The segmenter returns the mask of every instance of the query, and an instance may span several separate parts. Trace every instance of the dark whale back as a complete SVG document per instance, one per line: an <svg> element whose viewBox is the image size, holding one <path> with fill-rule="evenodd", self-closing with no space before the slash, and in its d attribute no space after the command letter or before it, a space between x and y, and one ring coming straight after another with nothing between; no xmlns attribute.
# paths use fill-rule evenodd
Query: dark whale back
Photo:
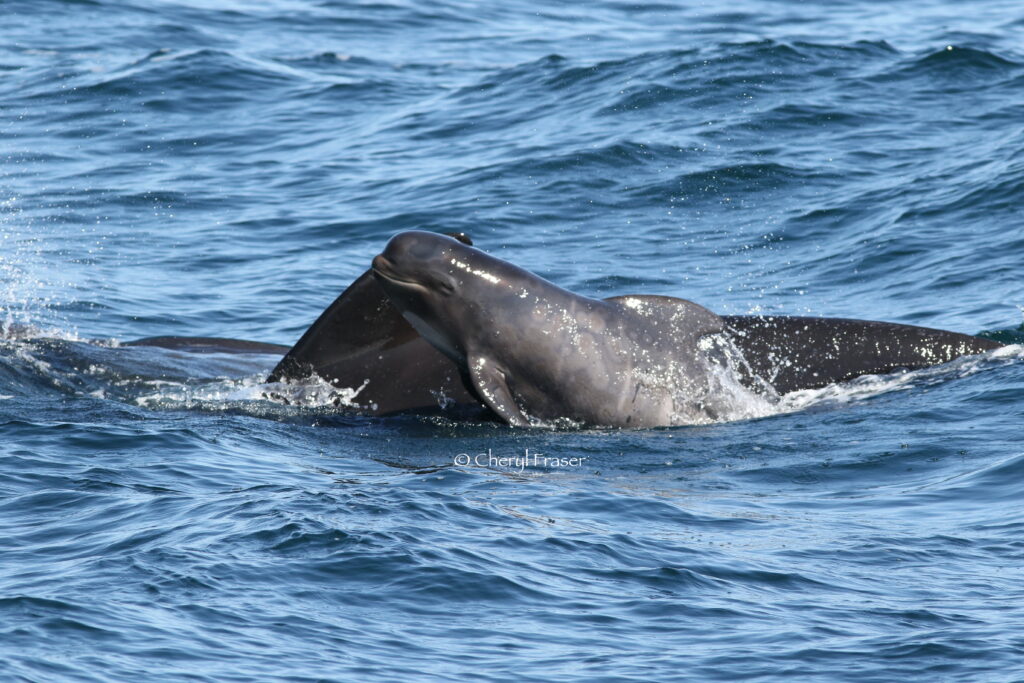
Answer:
<svg viewBox="0 0 1024 683"><path fill-rule="evenodd" d="M981 353L1004 346L998 342L965 334L909 325L852 319L776 316L721 316L729 328L734 341L743 353L751 371L770 383L779 393L818 388L866 374L885 374L903 369L912 370L947 362L961 356Z"/></svg>
<svg viewBox="0 0 1024 683"><path fill-rule="evenodd" d="M288 351L289 347L283 345L261 342L215 337L194 337L158 336L123 342L122 346L147 346L178 350L189 353L222 353L279 355Z"/></svg>
<svg viewBox="0 0 1024 683"><path fill-rule="evenodd" d="M383 414L401 411L437 409L445 399L458 403L477 403L465 388L457 368L413 329L390 303L370 272L365 272L329 306L282 359L267 378L268 382L305 379L315 374L339 387L356 388L367 385L353 400L371 413Z"/></svg>

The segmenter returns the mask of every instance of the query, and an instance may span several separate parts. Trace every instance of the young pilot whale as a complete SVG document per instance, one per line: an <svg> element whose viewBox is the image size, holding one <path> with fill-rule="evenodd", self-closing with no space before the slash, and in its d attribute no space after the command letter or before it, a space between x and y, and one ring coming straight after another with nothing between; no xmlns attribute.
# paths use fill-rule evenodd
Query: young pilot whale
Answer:
<svg viewBox="0 0 1024 683"><path fill-rule="evenodd" d="M429 232L410 231L396 235L373 261L373 272L394 306L420 335L456 364L479 399L510 426L528 426L532 422L565 419L584 424L620 427L647 427L710 422L718 416L721 396L716 395L714 345L704 340L726 330L722 318L693 302L661 296L636 296L607 301L576 295L516 266L447 237Z"/></svg>
<svg viewBox="0 0 1024 683"><path fill-rule="evenodd" d="M396 235L373 261L372 271L392 304L420 335L457 366L469 391L505 422L516 427L563 418L584 424L633 428L710 422L718 418L736 397L730 393L728 348L733 341L744 357L737 378L752 387L786 391L820 385L866 373L890 371L898 367L922 367L1000 346L997 342L940 330L862 321L774 317L722 317L690 301L662 296L632 295L599 300L571 293L521 268L448 237L429 232L411 231Z"/></svg>

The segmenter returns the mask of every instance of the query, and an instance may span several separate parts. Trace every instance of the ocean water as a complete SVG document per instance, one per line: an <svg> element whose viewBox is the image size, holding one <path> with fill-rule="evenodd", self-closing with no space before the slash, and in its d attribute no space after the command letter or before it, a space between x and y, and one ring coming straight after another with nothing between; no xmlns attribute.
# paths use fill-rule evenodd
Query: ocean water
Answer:
<svg viewBox="0 0 1024 683"><path fill-rule="evenodd" d="M396 681L1024 680L1024 211L1024 6L1008 1L644 3L268 0L10 0L0 5L0 679L32 681ZM774 415L702 426L645 430L520 429L430 416L358 417L321 405L290 407L262 399L260 382L277 357L207 355L117 345L151 335L225 336L291 344L398 230L465 230L479 246L584 295L655 293L689 298L723 314L762 312L887 320L994 336L1015 346L941 367L787 396Z"/></svg>

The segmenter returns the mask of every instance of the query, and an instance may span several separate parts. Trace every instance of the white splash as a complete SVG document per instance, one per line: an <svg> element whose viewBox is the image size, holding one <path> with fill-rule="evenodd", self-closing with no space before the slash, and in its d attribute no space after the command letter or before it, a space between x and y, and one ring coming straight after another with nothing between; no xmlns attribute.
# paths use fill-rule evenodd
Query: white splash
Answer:
<svg viewBox="0 0 1024 683"><path fill-rule="evenodd" d="M982 354L960 357L949 362L917 370L880 375L864 375L842 383L833 384L817 389L793 391L782 396L778 404L778 414L796 412L818 404L847 404L866 400L882 394L935 384L953 379L964 378L990 368L1010 364L1024 359L1024 345L1009 345Z"/></svg>
<svg viewBox="0 0 1024 683"><path fill-rule="evenodd" d="M221 405L225 408L234 407L247 403L266 402L305 408L367 408L356 402L357 395L368 385L368 380L356 388L339 388L316 376L300 382L265 383L263 375L244 378L226 378L200 384L148 380L144 384L156 390L135 397L134 402L138 405L150 408L163 408L194 407L201 404L206 407Z"/></svg>

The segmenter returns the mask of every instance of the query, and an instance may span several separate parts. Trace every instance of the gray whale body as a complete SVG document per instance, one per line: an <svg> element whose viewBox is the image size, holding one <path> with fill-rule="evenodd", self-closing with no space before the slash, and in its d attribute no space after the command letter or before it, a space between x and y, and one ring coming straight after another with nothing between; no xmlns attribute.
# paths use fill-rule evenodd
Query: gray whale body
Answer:
<svg viewBox="0 0 1024 683"><path fill-rule="evenodd" d="M602 300L579 296L475 248L467 236L410 231L394 236L371 268L360 276L330 305L291 348L242 340L166 337L128 342L190 351L244 353L285 353L266 381L301 381L315 375L341 388L362 388L354 399L361 413L383 415L409 411L454 411L469 415L489 415L514 426L563 417L587 424L638 427L714 420L722 398L714 378L723 339L740 351L744 360L737 368L739 382L754 391L771 390L779 393L818 388L860 376L923 368L1004 346L993 340L942 330L883 322L828 318L777 316L719 316L694 302L662 296L628 295Z"/></svg>

